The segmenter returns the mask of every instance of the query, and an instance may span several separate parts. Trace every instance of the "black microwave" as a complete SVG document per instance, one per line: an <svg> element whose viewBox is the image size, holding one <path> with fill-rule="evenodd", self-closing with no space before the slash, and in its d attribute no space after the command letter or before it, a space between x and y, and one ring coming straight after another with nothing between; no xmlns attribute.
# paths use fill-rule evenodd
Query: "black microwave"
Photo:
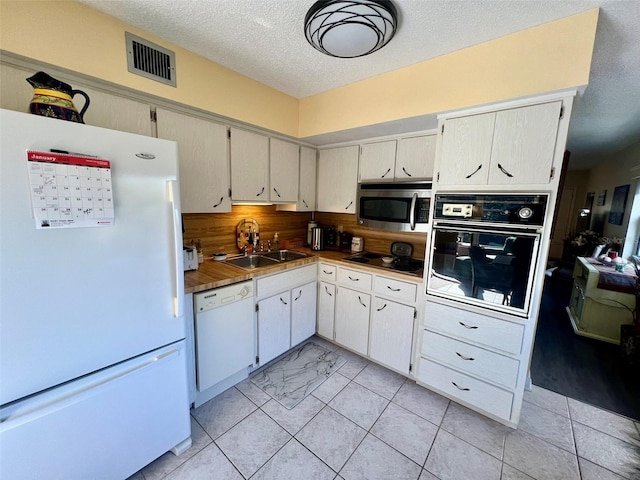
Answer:
<svg viewBox="0 0 640 480"><path fill-rule="evenodd" d="M427 231L431 194L431 182L419 182L417 183L362 183L358 185L356 210L358 224L362 226L387 230L414 232L423 232Z"/></svg>

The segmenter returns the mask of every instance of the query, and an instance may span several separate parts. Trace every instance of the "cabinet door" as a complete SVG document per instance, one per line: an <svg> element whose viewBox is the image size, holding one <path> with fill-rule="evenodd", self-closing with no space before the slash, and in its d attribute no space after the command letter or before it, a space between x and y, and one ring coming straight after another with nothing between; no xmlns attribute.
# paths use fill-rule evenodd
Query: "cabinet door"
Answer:
<svg viewBox="0 0 640 480"><path fill-rule="evenodd" d="M316 149L302 146L300 150L300 170L298 211L314 211L316 207L316 191L317 153Z"/></svg>
<svg viewBox="0 0 640 480"><path fill-rule="evenodd" d="M442 143L440 159L438 163L437 181L439 185L483 185L487 183L490 165L493 134L496 112L489 113L445 120L442 135Z"/></svg>
<svg viewBox="0 0 640 480"><path fill-rule="evenodd" d="M437 134L405 138L401 138L398 143L398 149L395 166L395 179L401 181L405 180L428 179L433 178L433 174L437 139Z"/></svg>
<svg viewBox="0 0 640 480"><path fill-rule="evenodd" d="M376 297L374 297L371 319L369 355L373 359L396 370L405 374L409 374L413 338L414 316L415 308L405 305Z"/></svg>
<svg viewBox="0 0 640 480"><path fill-rule="evenodd" d="M274 138L270 138L270 157L269 161L270 165L270 200L273 202L282 202L293 203L298 201L299 181L299 177L300 147L295 144Z"/></svg>
<svg viewBox="0 0 640 480"><path fill-rule="evenodd" d="M493 140L493 144L488 182L495 185L514 184L545 184L549 182L553 163L560 112L562 101L517 108L497 112Z"/></svg>
<svg viewBox="0 0 640 480"><path fill-rule="evenodd" d="M259 301L258 306L258 352L260 365L264 365L286 351L290 348L290 319L291 313L290 302L290 290Z"/></svg>
<svg viewBox="0 0 640 480"><path fill-rule="evenodd" d="M371 295L345 288L339 287L337 291L335 322L335 341L344 346L364 355L368 355L369 319L371 303Z"/></svg>
<svg viewBox="0 0 640 480"><path fill-rule="evenodd" d="M316 328L316 314L317 296L316 281L292 289L291 294L291 347L314 335Z"/></svg>
<svg viewBox="0 0 640 480"><path fill-rule="evenodd" d="M232 200L256 202L269 202L269 170L268 166L269 150L269 140L267 136L231 127L230 153L231 169L231 178Z"/></svg>
<svg viewBox="0 0 640 480"><path fill-rule="evenodd" d="M390 182L394 180L394 171L396 155L396 140L389 141L364 144L361 147L361 152L359 168L359 173L360 181L364 182L369 181L383 182L388 181Z"/></svg>
<svg viewBox="0 0 640 480"><path fill-rule="evenodd" d="M349 146L324 150L320 150L318 164L318 188L317 197L318 211L338 213L348 213L355 214L356 208L356 201L358 166L358 146Z"/></svg>
<svg viewBox="0 0 640 480"><path fill-rule="evenodd" d="M325 337L334 340L334 335L335 302L336 296L336 287L332 284L320 281L318 295L318 307L317 330L318 334Z"/></svg>
<svg viewBox="0 0 640 480"><path fill-rule="evenodd" d="M231 200L229 196L229 163L227 130L226 126L202 119L158 108L157 113L157 134L159 138L177 141L180 172L180 183L182 213L215 213L231 211Z"/></svg>

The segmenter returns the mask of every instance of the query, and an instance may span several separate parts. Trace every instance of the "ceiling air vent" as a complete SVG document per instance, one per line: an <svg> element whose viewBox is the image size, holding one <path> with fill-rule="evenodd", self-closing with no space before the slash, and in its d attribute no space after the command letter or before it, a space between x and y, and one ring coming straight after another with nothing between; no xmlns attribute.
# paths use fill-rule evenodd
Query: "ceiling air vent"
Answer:
<svg viewBox="0 0 640 480"><path fill-rule="evenodd" d="M130 33L125 31L127 54L128 71L159 82L173 86L177 86L176 85L175 53Z"/></svg>

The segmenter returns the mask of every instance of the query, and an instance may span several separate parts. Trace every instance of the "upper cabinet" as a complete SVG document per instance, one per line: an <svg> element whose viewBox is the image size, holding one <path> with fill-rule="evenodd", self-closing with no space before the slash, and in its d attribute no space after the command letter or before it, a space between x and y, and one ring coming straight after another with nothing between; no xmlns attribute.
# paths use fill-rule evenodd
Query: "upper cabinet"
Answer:
<svg viewBox="0 0 640 480"><path fill-rule="evenodd" d="M301 145L300 150L299 177L299 186L298 199L296 203L290 203L277 206L277 210L303 212L311 212L316 210L316 190L317 168L317 153L316 149L311 148Z"/></svg>
<svg viewBox="0 0 640 480"><path fill-rule="evenodd" d="M437 168L437 182L439 186L548 184L553 175L553 163L562 105L561 101L546 103L457 118L445 119L442 123L441 152Z"/></svg>
<svg viewBox="0 0 640 480"><path fill-rule="evenodd" d="M230 132L231 193L232 200L256 202L269 202L270 197L269 190L269 138L265 135L231 127Z"/></svg>
<svg viewBox="0 0 640 480"><path fill-rule="evenodd" d="M362 144L359 168L359 177L361 182L381 182L404 181L431 179L433 175L437 135L431 134L378 142Z"/></svg>
<svg viewBox="0 0 640 480"><path fill-rule="evenodd" d="M184 213L222 213L231 211L231 201L229 193L229 153L227 127L221 124L175 112L158 108L156 112L157 120L157 137L176 141L178 145L180 176L181 208Z"/></svg>
<svg viewBox="0 0 640 480"><path fill-rule="evenodd" d="M395 178L397 181L425 179L432 179L433 177L437 139L437 135L435 134L403 138L398 140L398 145L395 166Z"/></svg>
<svg viewBox="0 0 640 480"><path fill-rule="evenodd" d="M281 202L294 203L298 201L299 181L300 146L292 143L275 138L270 138L270 190L269 197L272 202L277 203Z"/></svg>
<svg viewBox="0 0 640 480"><path fill-rule="evenodd" d="M345 213L356 214L356 199L358 176L358 161L359 145L350 146L320 150L318 161L318 173L317 210L322 212Z"/></svg>

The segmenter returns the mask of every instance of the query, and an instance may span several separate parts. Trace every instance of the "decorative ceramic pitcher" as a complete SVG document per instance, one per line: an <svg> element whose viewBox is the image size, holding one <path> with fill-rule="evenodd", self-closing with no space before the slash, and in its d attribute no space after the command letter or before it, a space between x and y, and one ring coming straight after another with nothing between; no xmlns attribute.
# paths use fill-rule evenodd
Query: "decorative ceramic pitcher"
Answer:
<svg viewBox="0 0 640 480"><path fill-rule="evenodd" d="M54 78L44 72L38 72L31 77L26 79L30 83L34 89L34 96L30 104L29 111L33 114L56 118L79 123L84 123L83 116L90 103L90 99L86 93L80 90L73 90L70 85ZM85 102L80 112L75 107L72 100L76 94L80 94L85 98Z"/></svg>

